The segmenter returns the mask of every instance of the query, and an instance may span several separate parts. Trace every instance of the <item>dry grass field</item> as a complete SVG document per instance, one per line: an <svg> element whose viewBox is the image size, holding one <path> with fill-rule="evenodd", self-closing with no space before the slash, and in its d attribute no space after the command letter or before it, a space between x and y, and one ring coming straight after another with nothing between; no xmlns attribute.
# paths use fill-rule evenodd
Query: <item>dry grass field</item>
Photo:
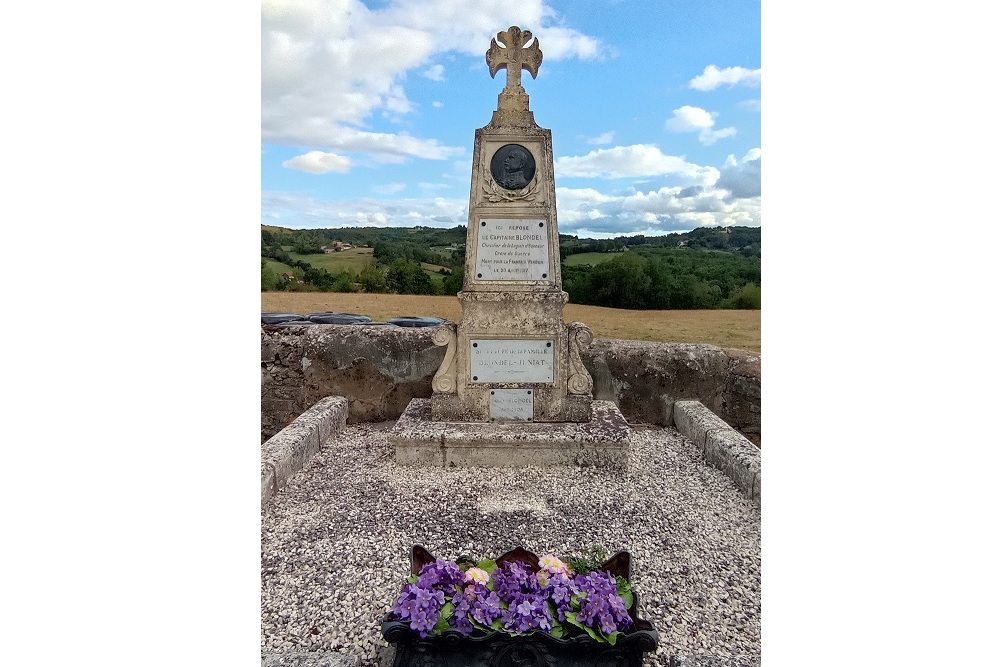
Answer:
<svg viewBox="0 0 1000 667"><path fill-rule="evenodd" d="M565 322L580 321L591 328L595 336L600 338L713 344L722 347L761 351L761 326L759 310L627 310L568 304L564 308ZM426 296L381 294L298 292L268 292L260 294L262 312L288 312L306 314L329 311L369 315L375 322L399 316L437 316L459 323L462 315L460 304L455 296Z"/></svg>

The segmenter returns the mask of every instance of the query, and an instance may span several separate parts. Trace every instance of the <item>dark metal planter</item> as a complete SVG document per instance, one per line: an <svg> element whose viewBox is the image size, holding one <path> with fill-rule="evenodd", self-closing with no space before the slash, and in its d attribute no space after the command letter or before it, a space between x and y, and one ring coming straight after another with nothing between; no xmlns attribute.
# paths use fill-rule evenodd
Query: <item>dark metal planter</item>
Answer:
<svg viewBox="0 0 1000 667"><path fill-rule="evenodd" d="M644 653L654 651L658 643L657 633L648 622L638 621L647 629L637 629L619 638L614 646L598 642L585 635L561 640L543 633L534 633L518 636L498 632L482 636L468 636L452 630L423 640L404 622L387 620L382 621L382 634L396 649L392 667L641 667Z"/></svg>
<svg viewBox="0 0 1000 667"><path fill-rule="evenodd" d="M501 632L467 635L454 630L422 639L405 621L392 620L390 613L385 616L381 625L383 637L395 647L394 667L640 667L645 653L655 651L658 644L658 635L652 624L635 616L638 596L629 612L635 624L633 630L619 637L614 646L597 641L586 635L558 639L542 632L514 635ZM599 569L627 578L630 574L630 554L620 551ZM520 547L495 560L499 563L516 560L538 570L538 557ZM435 559L421 546L414 546L411 557L411 571L416 575L423 565Z"/></svg>

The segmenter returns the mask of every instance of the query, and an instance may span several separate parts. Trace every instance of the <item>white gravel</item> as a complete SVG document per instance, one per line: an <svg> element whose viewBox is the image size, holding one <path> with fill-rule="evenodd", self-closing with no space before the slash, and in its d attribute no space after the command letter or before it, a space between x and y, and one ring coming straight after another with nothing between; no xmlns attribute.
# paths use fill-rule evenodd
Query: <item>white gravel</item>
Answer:
<svg viewBox="0 0 1000 667"><path fill-rule="evenodd" d="M667 666L670 656L707 665L713 659L746 656L747 664L760 664L760 512L723 473L709 466L690 442L672 428L634 427L628 471L573 467L441 469L399 467L393 461L387 423L353 425L331 440L273 501L262 519L262 653L337 651L358 655L362 665L376 667L380 647L387 646L380 633L380 623L408 575L410 546L420 543L437 557L496 557L519 544L534 552L569 556L596 542L612 553L627 549L633 558L632 584L639 596L639 617L654 623L661 645L646 663Z"/></svg>

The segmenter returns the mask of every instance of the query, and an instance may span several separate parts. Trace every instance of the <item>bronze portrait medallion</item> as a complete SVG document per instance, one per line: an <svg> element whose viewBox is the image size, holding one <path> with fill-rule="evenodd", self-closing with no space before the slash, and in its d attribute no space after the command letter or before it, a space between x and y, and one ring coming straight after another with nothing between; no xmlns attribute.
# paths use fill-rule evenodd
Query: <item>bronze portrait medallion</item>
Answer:
<svg viewBox="0 0 1000 667"><path fill-rule="evenodd" d="M493 156L490 165L490 172L496 183L508 190L521 190L530 184L535 174L535 161L530 151L522 145L516 144L507 144L498 149Z"/></svg>

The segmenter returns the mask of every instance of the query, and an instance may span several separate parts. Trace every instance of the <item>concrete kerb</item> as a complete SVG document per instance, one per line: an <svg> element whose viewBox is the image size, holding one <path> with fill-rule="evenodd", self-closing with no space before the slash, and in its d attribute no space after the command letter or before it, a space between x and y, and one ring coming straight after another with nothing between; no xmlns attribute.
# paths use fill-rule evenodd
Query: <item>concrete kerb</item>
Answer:
<svg viewBox="0 0 1000 667"><path fill-rule="evenodd" d="M761 488L761 467L760 450L752 442L698 401L688 400L673 402L673 420L677 429L697 446L701 449L708 463L720 470L730 477L743 494L753 501L759 503Z"/></svg>
<svg viewBox="0 0 1000 667"><path fill-rule="evenodd" d="M269 501L280 489L284 488L291 477L304 467L309 458L319 450L330 436L340 432L345 428L348 411L348 400L340 396L328 396L319 401L299 416L290 424L261 445L261 508L264 509Z"/></svg>

